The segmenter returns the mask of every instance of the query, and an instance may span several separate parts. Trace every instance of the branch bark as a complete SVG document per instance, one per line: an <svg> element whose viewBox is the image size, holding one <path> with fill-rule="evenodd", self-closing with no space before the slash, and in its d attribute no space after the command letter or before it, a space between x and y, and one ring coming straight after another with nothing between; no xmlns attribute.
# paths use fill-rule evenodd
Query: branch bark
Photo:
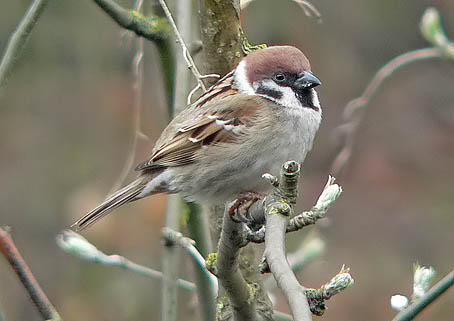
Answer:
<svg viewBox="0 0 454 321"><path fill-rule="evenodd" d="M240 0L199 0L201 35L203 44L203 55L204 55L202 68L205 74L218 74L222 76L228 73L232 68L236 66L244 55L242 48L243 34L240 23Z"/></svg>
<svg viewBox="0 0 454 321"><path fill-rule="evenodd" d="M179 268L180 264L179 264L181 249L179 246L172 242L165 242L164 247L163 256L162 260L163 278L162 305L162 309L161 313L163 321L172 321L176 320L177 312L177 304L178 290L177 283ZM165 226L177 231L180 230L180 218L182 201L179 195L169 195L168 200Z"/></svg>
<svg viewBox="0 0 454 321"><path fill-rule="evenodd" d="M131 31L137 35L145 38L155 43L159 52L160 59L163 71L163 75L165 79L165 83L168 103L170 107L172 104L172 100L174 73L174 58L171 45L169 41L171 33L170 25L165 17L153 16L145 16L134 10L129 10L122 7L112 0L93 0L98 6L116 22L119 26Z"/></svg>
<svg viewBox="0 0 454 321"><path fill-rule="evenodd" d="M152 41L162 41L167 39L170 35L170 28L166 18L154 16L147 17L134 10L129 10L125 9L112 0L93 0L97 5L114 20L117 24L126 29L132 31L138 35Z"/></svg>
<svg viewBox="0 0 454 321"><path fill-rule="evenodd" d="M312 316L305 292L305 288L300 285L287 260L285 249L285 237L288 224L293 210L291 204L295 203L297 195L297 186L300 168L299 164L295 162L286 162L282 168L279 187L269 196L265 200L265 217L266 221L265 228L265 250L264 255L269 268L273 275L279 287L284 293L288 301L295 321L305 321L312 320Z"/></svg>
<svg viewBox="0 0 454 321"><path fill-rule="evenodd" d="M257 316L254 297L250 286L243 277L239 267L239 258L242 242L243 244L243 225L234 222L231 218L227 209L224 213L223 225L218 247L218 253L216 263L216 274L223 289L224 289L231 306L234 321L245 321L243 320L253 321L257 320ZM222 310L221 313L226 311Z"/></svg>
<svg viewBox="0 0 454 321"><path fill-rule="evenodd" d="M0 250L8 261L22 283L30 297L44 319L47 320L62 321L60 316L39 285L33 274L16 247L8 231L0 227Z"/></svg>
<svg viewBox="0 0 454 321"><path fill-rule="evenodd" d="M31 32L46 6L49 1L47 0L34 0L32 4L25 15L22 19L14 33L12 35L9 41L0 64L0 90L7 84L9 76L27 41L31 33Z"/></svg>

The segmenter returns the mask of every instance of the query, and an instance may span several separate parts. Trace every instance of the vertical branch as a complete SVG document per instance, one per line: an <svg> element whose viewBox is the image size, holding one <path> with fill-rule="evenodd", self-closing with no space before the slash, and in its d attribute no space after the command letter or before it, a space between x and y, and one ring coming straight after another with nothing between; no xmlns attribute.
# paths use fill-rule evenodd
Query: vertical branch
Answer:
<svg viewBox="0 0 454 321"><path fill-rule="evenodd" d="M162 302L162 314L161 321L172 321L176 320L177 312L177 303L178 287L177 283L179 268L179 263L181 248L173 242L165 242L162 261L163 279ZM178 195L169 195L168 200L165 226L177 231L180 231L180 217L182 201Z"/></svg>
<svg viewBox="0 0 454 321"><path fill-rule="evenodd" d="M180 255L181 251L181 247L166 241L163 256L163 271L164 275L162 297L162 321L172 321L176 319L177 311L177 285L175 281L178 276L178 271ZM180 55L175 61L175 67L172 67L175 72L175 77L171 77L175 84L170 93L171 101L169 101L169 114L172 117L184 108L186 104L186 96L189 89L188 71L184 60ZM176 231L180 231L180 217L183 204L181 198L177 195L170 195L168 199L165 226ZM176 6L179 23L186 23L185 19L187 19L186 15L192 12L184 12L189 1L186 1ZM167 50L172 50L172 55L176 55L178 51L175 44L169 45ZM171 12L166 12L167 19ZM164 68L164 74L169 71ZM188 32L186 28L181 31ZM169 10L164 2L164 7Z"/></svg>
<svg viewBox="0 0 454 321"><path fill-rule="evenodd" d="M191 203L186 204L189 210L189 218L187 222L189 233L191 237L196 243L201 254L206 258L212 251L212 247L208 221L208 217L204 214L199 206ZM199 304L201 309L202 319L205 321L210 321L215 319L215 291L213 284L204 272L199 267L195 265L196 281Z"/></svg>
<svg viewBox="0 0 454 321"><path fill-rule="evenodd" d="M186 106L186 98L191 89L191 83L189 70L185 58L179 49L178 44L174 44L174 50L176 58L175 65L175 85L173 94L174 96L174 114L177 114L183 110ZM192 39L192 1L184 1L182 2L178 2L178 5L175 5L175 14L177 22L177 27L181 35L181 41L185 41L186 43L190 43ZM183 48L187 48L182 42Z"/></svg>
<svg viewBox="0 0 454 321"><path fill-rule="evenodd" d="M230 71L234 67L235 67L244 55L242 48L242 31L240 23L240 0L199 0L199 4L200 12L199 16L203 46L204 62L202 66L205 74L215 74L224 75Z"/></svg>
<svg viewBox="0 0 454 321"><path fill-rule="evenodd" d="M12 35L9 41L0 64L0 89L2 89L7 83L10 73L21 53L30 35L33 28L40 17L48 1L49 0L34 0L24 17L23 17L16 30Z"/></svg>
<svg viewBox="0 0 454 321"><path fill-rule="evenodd" d="M297 187L300 170L299 164L290 160L282 166L279 187L270 196L266 198L264 203L266 221L265 230L265 247L264 256L269 267L279 287L284 293L289 303L295 321L308 321L312 320L312 316L304 289L299 283L287 260L285 249L285 237L290 218L293 214L293 210L290 204L295 204L297 196Z"/></svg>
<svg viewBox="0 0 454 321"><path fill-rule="evenodd" d="M30 297L42 316L46 320L53 320L60 321L61 319L58 313L47 297L46 295L39 285L33 274L16 247L11 237L7 231L0 227L0 250L8 261L27 291Z"/></svg>
<svg viewBox="0 0 454 321"><path fill-rule="evenodd" d="M241 248L243 241L243 225L233 221L230 216L226 208L224 214L223 225L218 247L218 253L216 263L216 274L222 287L228 298L232 309L233 321L240 321L244 320L253 321L257 320L256 306L251 289L241 273L239 265L239 257Z"/></svg>

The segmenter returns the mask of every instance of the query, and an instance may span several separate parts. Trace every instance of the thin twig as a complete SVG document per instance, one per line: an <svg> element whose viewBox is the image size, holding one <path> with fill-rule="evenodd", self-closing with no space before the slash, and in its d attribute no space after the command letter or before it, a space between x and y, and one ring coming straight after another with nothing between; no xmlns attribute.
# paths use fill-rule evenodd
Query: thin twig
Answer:
<svg viewBox="0 0 454 321"><path fill-rule="evenodd" d="M329 176L326 184L315 205L309 210L301 213L291 218L289 221L286 232L291 232L299 230L306 226L314 224L320 219L324 218L332 204L335 202L342 193L342 187L334 183L336 178ZM266 229L263 227L256 231L249 229L246 230L246 240L244 245L246 245L247 241L255 243L261 243L265 241ZM250 208L249 213L253 220L259 223L263 221L263 218L266 214L263 209L263 202L258 202ZM269 174L266 174L262 176L269 181L275 188L279 188L280 184L277 180L277 178Z"/></svg>
<svg viewBox="0 0 454 321"><path fill-rule="evenodd" d="M109 266L115 266L154 279L163 280L163 273L138 264L120 255L107 255L98 249L79 234L71 230L65 230L57 235L56 240L58 246L67 253L77 257L80 259L102 265ZM196 288L195 283L178 278L177 283L179 287L193 292Z"/></svg>
<svg viewBox="0 0 454 321"><path fill-rule="evenodd" d="M306 0L291 0L294 2L298 4L298 6L300 6L304 12L306 16L310 17L314 17L321 21L321 14L315 6L310 2Z"/></svg>
<svg viewBox="0 0 454 321"><path fill-rule="evenodd" d="M164 70L163 74L168 103L170 106L173 88L173 78L174 74L173 65L173 54L170 48L169 40L171 33L171 29L167 19L168 18L156 16L145 16L134 10L129 10L125 9L112 0L92 0L120 26L135 33L137 35L145 38L155 43L157 46L161 63ZM142 136L143 132L138 135Z"/></svg>
<svg viewBox="0 0 454 321"><path fill-rule="evenodd" d="M187 63L188 67L194 75L200 88L205 92L206 88L202 80L202 76L194 62L186 46L184 41L179 32L171 13L164 0L158 0L172 28L176 37L177 37L177 41L180 45L182 49L184 59Z"/></svg>
<svg viewBox="0 0 454 321"><path fill-rule="evenodd" d="M398 314L392 321L408 321L413 320L415 316L416 316L431 303L439 297L447 290L452 286L454 286L454 271L452 271L430 289L423 297L412 304Z"/></svg>
<svg viewBox="0 0 454 321"><path fill-rule="evenodd" d="M137 264L122 256L118 255L109 255L101 264L103 265L120 267L126 270L130 271L156 279L163 279L163 272L154 270L144 266ZM191 291L196 291L196 285L192 282L182 279L177 278L176 281L177 284L180 288Z"/></svg>
<svg viewBox="0 0 454 321"><path fill-rule="evenodd" d="M132 71L134 80L133 89L134 93L133 110L133 114L134 120L132 141L131 141L126 161L117 180L113 185L108 195L110 195L120 188L134 164L138 140L141 135L144 135L141 130L140 125L142 101L143 77L143 57L144 53L143 44L144 41L142 37L136 37L136 51L132 63ZM134 11L140 12L144 0L136 0L134 7Z"/></svg>
<svg viewBox="0 0 454 321"><path fill-rule="evenodd" d="M55 308L51 303L33 275L30 269L16 247L7 229L0 227L0 250L8 261L16 274L17 274L19 278L33 302L38 309L40 313L45 320L53 320L58 321L62 320Z"/></svg>
<svg viewBox="0 0 454 321"><path fill-rule="evenodd" d="M13 33L10 38L0 64L0 89L6 85L11 72L25 45L30 35L33 28L40 17L45 7L49 1L47 0L34 0L30 7Z"/></svg>
<svg viewBox="0 0 454 321"><path fill-rule="evenodd" d="M302 9L306 16L310 17L314 17L321 21L321 14L319 10L309 1L305 0L292 0L290 1L294 2ZM242 10L246 8L250 3L254 1L255 0L242 0L241 3L241 8Z"/></svg>
<svg viewBox="0 0 454 321"><path fill-rule="evenodd" d="M427 59L440 58L442 55L440 48L425 48L405 53L393 59L386 64L377 72L360 97L354 99L347 103L343 111L344 124L338 127L337 132L341 132L344 137L344 144L340 151L333 162L331 167L330 172L336 176L340 176L344 168L351 156L354 142L354 137L362 118L362 114L357 112L364 108L369 102L371 98L383 82L386 79L395 71L409 63Z"/></svg>
<svg viewBox="0 0 454 321"><path fill-rule="evenodd" d="M201 254L195 246L195 242L191 239L183 236L180 232L175 231L168 227L164 227L162 231L162 236L166 242L170 242L178 245L187 251L194 260L205 274L210 280L212 284L213 291L212 296L214 297L217 292L217 279L206 269L206 265L205 260Z"/></svg>

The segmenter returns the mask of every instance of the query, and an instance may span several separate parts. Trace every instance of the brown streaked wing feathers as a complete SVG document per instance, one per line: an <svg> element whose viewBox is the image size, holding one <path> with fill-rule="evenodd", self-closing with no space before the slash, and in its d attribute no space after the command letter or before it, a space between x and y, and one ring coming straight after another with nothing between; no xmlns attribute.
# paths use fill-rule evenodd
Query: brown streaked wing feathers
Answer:
<svg viewBox="0 0 454 321"><path fill-rule="evenodd" d="M156 144L151 157L149 160L137 166L136 170L143 170L161 167L172 167L184 165L194 162L203 152L202 146L208 149L210 145L224 143L234 143L237 138L241 135L241 130L234 131L225 129L223 125L216 123L216 119L225 120L237 120L228 124L238 128L242 128L251 126L250 118L257 116L258 106L262 98L254 96L250 96L239 94L230 96L214 99L205 105L203 109L199 108L197 109L192 106L185 110L174 119L164 131ZM191 116L190 115L194 116L181 122L181 120ZM237 100L238 99L243 103L239 105ZM235 109L231 108L232 105L237 105ZM225 106L221 109L219 106Z"/></svg>

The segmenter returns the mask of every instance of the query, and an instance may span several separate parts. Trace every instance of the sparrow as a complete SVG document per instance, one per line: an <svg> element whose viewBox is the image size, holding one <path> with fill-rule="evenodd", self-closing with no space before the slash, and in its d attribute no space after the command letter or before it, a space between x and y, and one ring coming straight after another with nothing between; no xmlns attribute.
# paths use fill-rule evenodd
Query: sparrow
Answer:
<svg viewBox="0 0 454 321"><path fill-rule="evenodd" d="M317 93L314 88L322 83L312 72L308 59L299 49L291 46L273 46L253 52L241 60L238 65L174 118L164 130L155 144L150 158L135 168L139 173L138 178L109 197L101 204L76 221L71 227L79 231L91 225L115 209L127 203L158 193L179 193L187 201L203 204L224 204L240 197L244 193L267 193L270 189L270 184L261 178L265 172L277 176L283 163L289 160L295 160L301 164L312 147L314 138L321 122L322 112Z"/></svg>

